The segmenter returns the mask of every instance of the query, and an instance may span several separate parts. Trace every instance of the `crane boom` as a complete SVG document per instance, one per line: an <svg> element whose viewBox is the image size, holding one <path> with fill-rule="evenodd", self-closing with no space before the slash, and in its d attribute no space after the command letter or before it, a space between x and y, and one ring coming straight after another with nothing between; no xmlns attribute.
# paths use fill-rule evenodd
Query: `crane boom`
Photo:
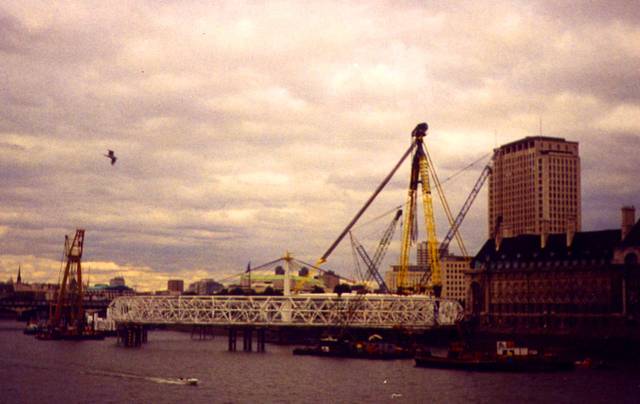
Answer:
<svg viewBox="0 0 640 404"><path fill-rule="evenodd" d="M438 249L438 253L441 259L446 252L450 243L457 232L465 217L478 194L489 175L492 173L492 168L490 164L487 164L482 171L472 190L465 201L449 230ZM429 278L430 272L426 271L423 275L420 281L420 285L425 286Z"/></svg>
<svg viewBox="0 0 640 404"><path fill-rule="evenodd" d="M376 251L374 254L373 261L375 268L378 268L387 250L393 236L395 232L396 227L399 220L402 215L402 209L398 209L392 221L385 231Z"/></svg>
<svg viewBox="0 0 640 404"><path fill-rule="evenodd" d="M441 257L447 249L454 236L457 232L465 217L478 194L489 175L492 173L492 167L488 164L483 169L471 192L467 198L449 230L439 247L439 253Z"/></svg>
<svg viewBox="0 0 640 404"><path fill-rule="evenodd" d="M387 184L400 166L412 151L417 143L413 142L392 170L374 192L372 196L366 201L364 205L357 213L350 223L349 223L338 237L317 262L315 266L319 266L326 262L328 257L342 240L346 234L350 231L353 226Z"/></svg>
<svg viewBox="0 0 640 404"><path fill-rule="evenodd" d="M368 274L373 277L376 282L377 282L382 293L389 293L388 287L384 281L377 268L362 245L356 239L351 240L356 244L356 250L367 267L368 269Z"/></svg>
<svg viewBox="0 0 640 404"><path fill-rule="evenodd" d="M351 238L357 252L367 267L369 276L374 278L378 285L382 293L390 293L389 289L379 271L379 266L387 251L399 220L402 214L402 210L398 209L392 221L386 229L376 250L372 259L361 244L352 236Z"/></svg>

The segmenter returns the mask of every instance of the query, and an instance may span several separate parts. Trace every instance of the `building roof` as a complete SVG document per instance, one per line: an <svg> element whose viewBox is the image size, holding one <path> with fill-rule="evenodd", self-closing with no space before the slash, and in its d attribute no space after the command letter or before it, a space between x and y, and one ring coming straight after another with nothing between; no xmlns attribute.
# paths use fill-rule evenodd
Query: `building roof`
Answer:
<svg viewBox="0 0 640 404"><path fill-rule="evenodd" d="M500 249L496 251L494 238L487 240L472 262L507 261L515 260L526 261L549 261L583 259L599 259L612 260L614 249L621 244L621 231L617 229L608 230L581 232L576 232L571 245L567 246L567 233L549 234L547 240L545 248L541 247L541 236L528 234L509 238L504 238L500 244ZM640 228L637 223L634 229Z"/></svg>
<svg viewBox="0 0 640 404"><path fill-rule="evenodd" d="M531 141L548 141L568 143L579 143L575 141L568 141L563 138L556 137L542 136L527 136L527 137L501 145L498 149L508 148L508 147L520 144L525 144Z"/></svg>

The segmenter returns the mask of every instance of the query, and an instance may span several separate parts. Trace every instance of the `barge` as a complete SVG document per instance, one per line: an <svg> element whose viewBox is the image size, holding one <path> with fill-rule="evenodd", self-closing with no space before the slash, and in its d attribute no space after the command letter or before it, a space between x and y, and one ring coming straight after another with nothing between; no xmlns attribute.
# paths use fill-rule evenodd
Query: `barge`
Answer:
<svg viewBox="0 0 640 404"><path fill-rule="evenodd" d="M470 352L455 346L449 350L447 356L435 356L428 351L420 353L414 357L416 367L421 367L475 371L525 372L537 372L573 370L574 362L562 358L558 355L553 353L544 353L524 347L515 347L512 343L498 340L496 353L478 352Z"/></svg>
<svg viewBox="0 0 640 404"><path fill-rule="evenodd" d="M392 343L383 342L379 336L375 335L370 337L367 341L362 341L338 340L334 338L323 338L318 345L313 347L297 348L293 350L293 355L305 355L327 357L354 358L359 359L377 359L381 360L408 359L414 357L415 353L413 349L406 348Z"/></svg>

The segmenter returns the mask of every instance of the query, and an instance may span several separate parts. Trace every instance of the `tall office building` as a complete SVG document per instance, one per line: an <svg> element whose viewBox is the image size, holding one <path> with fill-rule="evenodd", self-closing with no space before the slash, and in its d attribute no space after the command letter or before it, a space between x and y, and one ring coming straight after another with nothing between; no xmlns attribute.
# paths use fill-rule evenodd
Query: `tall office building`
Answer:
<svg viewBox="0 0 640 404"><path fill-rule="evenodd" d="M417 264L419 267L428 268L429 266L429 260L428 241L420 241L417 245L417 251L416 256L417 260ZM444 250L443 256L449 256L449 251L448 247ZM438 240L438 248L440 247L440 243Z"/></svg>
<svg viewBox="0 0 640 404"><path fill-rule="evenodd" d="M429 265L428 244L428 242L424 241L422 241L417 244L417 265L426 269Z"/></svg>
<svg viewBox="0 0 640 404"><path fill-rule="evenodd" d="M581 209L580 164L578 143L559 138L537 136L525 138L502 146L494 150L493 161L493 172L489 179L489 236L493 235L498 217L503 217L499 227L501 236L507 237L525 234L557 233L569 231L581 231Z"/></svg>
<svg viewBox="0 0 640 404"><path fill-rule="evenodd" d="M174 293L181 294L184 290L184 281L181 279L171 279L167 281L167 288L170 293Z"/></svg>

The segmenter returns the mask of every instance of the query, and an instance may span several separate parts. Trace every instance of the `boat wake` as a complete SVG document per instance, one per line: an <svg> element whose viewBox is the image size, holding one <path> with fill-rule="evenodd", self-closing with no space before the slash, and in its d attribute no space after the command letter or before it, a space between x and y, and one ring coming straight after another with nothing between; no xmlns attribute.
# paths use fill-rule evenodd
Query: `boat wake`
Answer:
<svg viewBox="0 0 640 404"><path fill-rule="evenodd" d="M115 372L107 371L95 370L87 371L84 373L88 374L118 378L144 380L160 384L188 385L198 385L198 380L194 378L168 378L148 376L138 375L130 373Z"/></svg>

